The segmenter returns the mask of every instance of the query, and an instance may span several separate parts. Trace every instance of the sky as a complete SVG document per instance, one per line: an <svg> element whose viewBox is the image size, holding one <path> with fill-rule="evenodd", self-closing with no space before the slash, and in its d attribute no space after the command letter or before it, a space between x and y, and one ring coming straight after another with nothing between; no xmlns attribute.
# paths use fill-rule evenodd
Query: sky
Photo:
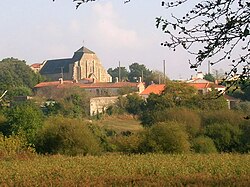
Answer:
<svg viewBox="0 0 250 187"><path fill-rule="evenodd" d="M84 46L95 52L105 68L116 68L120 60L121 66L127 67L131 64L136 62L144 65L151 70L158 70L163 71L163 62L165 59L166 65L166 75L171 79L187 79L197 73L189 68L188 60L194 58L180 48L174 52L160 45L164 40L164 33L155 27L155 18L166 15L167 11L161 5L161 0L133 0L129 3L124 4L122 0L98 0L93 3L88 3L81 6L76 11L75 4L70 0L56 0L56 3L51 0L21 0L17 1L0 1L0 22L1 26L0 33L0 60L8 57L12 57L24 60L29 64L37 63L41 63L45 60L51 59L68 58L72 57L75 51ZM205 64L197 70L207 73L207 65ZM184 11L180 9L180 13Z"/></svg>

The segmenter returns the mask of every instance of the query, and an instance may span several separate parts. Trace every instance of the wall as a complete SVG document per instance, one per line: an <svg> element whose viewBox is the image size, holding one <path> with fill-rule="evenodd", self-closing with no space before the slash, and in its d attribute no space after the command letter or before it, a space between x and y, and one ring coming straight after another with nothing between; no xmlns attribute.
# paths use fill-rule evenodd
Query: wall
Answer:
<svg viewBox="0 0 250 187"><path fill-rule="evenodd" d="M117 101L118 97L97 97L95 98L91 98L90 101L90 116L96 115L98 113L104 113L102 112L106 111L107 107L113 104Z"/></svg>

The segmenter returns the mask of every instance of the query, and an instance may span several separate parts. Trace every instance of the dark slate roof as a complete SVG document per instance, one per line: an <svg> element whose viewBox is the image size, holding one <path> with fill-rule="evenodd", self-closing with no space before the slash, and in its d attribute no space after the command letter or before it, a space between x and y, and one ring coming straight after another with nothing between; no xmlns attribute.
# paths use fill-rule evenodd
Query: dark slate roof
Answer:
<svg viewBox="0 0 250 187"><path fill-rule="evenodd" d="M61 68L63 68L63 72L66 73L70 72L69 71L69 64L73 63L72 59L57 59L55 60L48 60L40 71L41 74L54 74L61 73Z"/></svg>
<svg viewBox="0 0 250 187"><path fill-rule="evenodd" d="M81 52L85 53L96 54L94 52L85 47L82 47L79 49L74 53Z"/></svg>
<svg viewBox="0 0 250 187"><path fill-rule="evenodd" d="M95 54L94 52L85 47L81 47L81 48L77 50L72 58L64 59L47 60L45 64L40 71L41 74L54 74L61 73L61 68L63 68L63 72L68 73L69 71L69 64L71 64L77 61L80 61L84 53L88 53Z"/></svg>

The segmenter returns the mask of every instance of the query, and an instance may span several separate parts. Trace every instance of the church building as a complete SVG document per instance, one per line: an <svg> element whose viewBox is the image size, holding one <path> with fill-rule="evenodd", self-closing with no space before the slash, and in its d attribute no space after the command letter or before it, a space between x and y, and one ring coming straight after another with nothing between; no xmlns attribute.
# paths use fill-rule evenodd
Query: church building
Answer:
<svg viewBox="0 0 250 187"><path fill-rule="evenodd" d="M80 49L75 52L72 58L60 59L48 60L44 61L39 72L49 80L52 81L58 81L59 79L66 80L70 80L78 82L79 81L102 82L112 82L112 77L110 76L102 65L96 54L92 51L85 47L81 47Z"/></svg>

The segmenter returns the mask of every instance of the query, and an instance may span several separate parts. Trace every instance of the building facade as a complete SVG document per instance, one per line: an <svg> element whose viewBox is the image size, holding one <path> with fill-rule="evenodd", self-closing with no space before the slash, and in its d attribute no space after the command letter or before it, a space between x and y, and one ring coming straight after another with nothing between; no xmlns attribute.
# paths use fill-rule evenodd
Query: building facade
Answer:
<svg viewBox="0 0 250 187"><path fill-rule="evenodd" d="M80 49L75 52L72 58L60 59L48 60L44 61L43 65L40 71L39 71L41 75L45 76L48 80L52 81L56 81L60 79L77 81L87 79L92 79L94 83L95 82L112 82L112 77L110 76L102 65L96 54L92 51L88 49L85 47L81 47Z"/></svg>

